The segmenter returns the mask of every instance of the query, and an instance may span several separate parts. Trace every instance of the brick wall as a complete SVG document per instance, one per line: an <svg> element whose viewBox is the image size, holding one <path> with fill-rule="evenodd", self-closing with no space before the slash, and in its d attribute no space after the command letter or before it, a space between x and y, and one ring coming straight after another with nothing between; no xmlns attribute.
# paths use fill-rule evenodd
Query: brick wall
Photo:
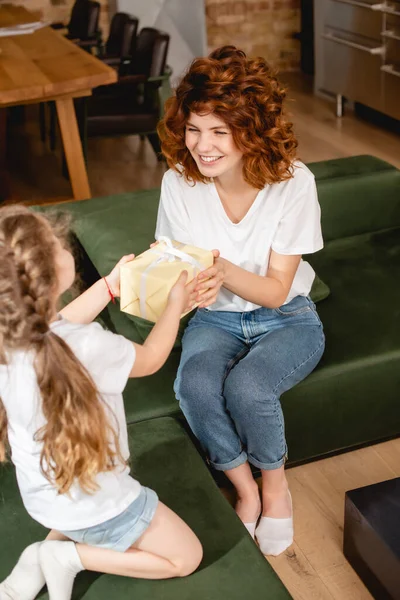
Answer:
<svg viewBox="0 0 400 600"><path fill-rule="evenodd" d="M244 50L249 56L259 55L265 57L270 63L281 71L289 71L300 70L300 43L292 37L294 32L300 31L300 0L205 0L208 44L210 50L225 44L233 44Z"/></svg>

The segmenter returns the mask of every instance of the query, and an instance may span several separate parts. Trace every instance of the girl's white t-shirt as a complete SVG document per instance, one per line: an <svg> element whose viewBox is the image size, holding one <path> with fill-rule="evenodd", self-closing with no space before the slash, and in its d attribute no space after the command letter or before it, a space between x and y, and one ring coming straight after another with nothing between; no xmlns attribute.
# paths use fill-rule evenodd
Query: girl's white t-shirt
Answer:
<svg viewBox="0 0 400 600"><path fill-rule="evenodd" d="M9 365L0 365L0 396L5 407L8 420L8 437L22 500L28 513L37 521L47 528L66 531L86 528L100 524L120 514L139 496L141 484L129 475L129 467L121 464L112 471L99 474L96 479L100 489L91 495L85 492L75 483L67 494L60 495L55 487L43 475L40 468L40 456L42 444L35 441L35 434L46 422L42 411L40 394L33 365L34 353L18 351L9 356ZM109 412L111 423L118 432L122 457L127 460L129 456L127 428L122 394L135 360L134 344L123 337L104 330L98 323L84 324L75 324L61 318L51 324L51 330L63 339L90 374Z"/></svg>
<svg viewBox="0 0 400 600"><path fill-rule="evenodd" d="M320 219L320 212L314 175L302 162L296 162L293 166L293 177L283 182L267 185L261 190L244 218L237 225L231 221L224 210L214 183L189 183L178 173L172 170L167 171L163 178L155 237L167 236L174 240L209 250L219 249L221 257L250 272L263 276L267 274L271 248L274 252L284 255L300 255L316 252L323 247ZM217 301L208 309L222 311L247 312L260 307L221 287ZM315 274L311 266L306 261L301 260L285 304L299 295L309 295Z"/></svg>

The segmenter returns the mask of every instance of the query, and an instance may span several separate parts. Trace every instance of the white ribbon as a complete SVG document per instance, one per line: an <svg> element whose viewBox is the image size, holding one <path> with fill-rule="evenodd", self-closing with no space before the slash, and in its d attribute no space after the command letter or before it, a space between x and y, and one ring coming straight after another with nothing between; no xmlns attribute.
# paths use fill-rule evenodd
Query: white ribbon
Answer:
<svg viewBox="0 0 400 600"><path fill-rule="evenodd" d="M188 263L194 267L194 276L197 276L198 271L201 271L205 266L188 254L180 250L173 243L169 237L165 236L160 236L158 240L160 242L164 242L166 246L161 250L158 245L150 249L151 252L158 256L142 273L140 283L140 295L139 299L140 303L140 311L142 318L147 318L146 297L146 284L148 273L162 262L172 262L179 261ZM180 244L182 247L184 244Z"/></svg>

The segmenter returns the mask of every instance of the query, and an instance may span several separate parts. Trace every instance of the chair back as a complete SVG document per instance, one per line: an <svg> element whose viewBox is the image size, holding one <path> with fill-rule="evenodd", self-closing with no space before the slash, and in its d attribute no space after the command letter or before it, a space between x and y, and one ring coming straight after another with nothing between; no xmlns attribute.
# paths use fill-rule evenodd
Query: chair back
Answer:
<svg viewBox="0 0 400 600"><path fill-rule="evenodd" d="M93 0L76 0L71 12L70 20L68 26L68 33L71 38L82 40L90 39L96 37L98 30L100 11L100 3Z"/></svg>
<svg viewBox="0 0 400 600"><path fill-rule="evenodd" d="M130 17L126 23L124 27L123 39L122 44L120 57L131 60L134 55L135 55L136 49L137 34L139 21L136 17Z"/></svg>
<svg viewBox="0 0 400 600"><path fill-rule="evenodd" d="M163 75L166 67L166 63L167 59L170 37L168 34L160 32L159 36L156 39L154 44L152 62L150 72L150 77L155 77Z"/></svg>
<svg viewBox="0 0 400 600"><path fill-rule="evenodd" d="M87 29L87 8L88 0L76 0L72 7L69 22L67 26L69 35L80 39L80 35L82 31Z"/></svg>
<svg viewBox="0 0 400 600"><path fill-rule="evenodd" d="M129 73L145 75L146 77L162 75L165 67L170 37L168 34L161 32L155 28L145 27L140 32L137 38L135 52L131 59L129 67Z"/></svg>
<svg viewBox="0 0 400 600"><path fill-rule="evenodd" d="M87 39L95 38L99 30L99 20L101 7L99 2L95 1L89 0L88 21Z"/></svg>
<svg viewBox="0 0 400 600"><path fill-rule="evenodd" d="M123 43L124 33L126 23L128 22L130 17L127 13L119 12L114 14L111 21L109 33L107 41L105 45L105 53L107 57L120 57Z"/></svg>

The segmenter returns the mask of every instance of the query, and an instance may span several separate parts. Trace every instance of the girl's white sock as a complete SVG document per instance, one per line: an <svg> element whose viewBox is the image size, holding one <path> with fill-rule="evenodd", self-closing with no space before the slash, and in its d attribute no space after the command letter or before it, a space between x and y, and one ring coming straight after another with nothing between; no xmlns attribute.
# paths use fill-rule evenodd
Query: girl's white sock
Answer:
<svg viewBox="0 0 400 600"><path fill-rule="evenodd" d="M70 541L46 541L41 545L39 553L40 563L47 585L50 600L70 600L72 593L73 586L76 574L85 569L82 564L74 542Z"/></svg>
<svg viewBox="0 0 400 600"><path fill-rule="evenodd" d="M0 600L33 600L45 584L45 581L39 561L39 549L42 543L36 542L25 549L21 555L16 565L11 573L0 585Z"/></svg>

